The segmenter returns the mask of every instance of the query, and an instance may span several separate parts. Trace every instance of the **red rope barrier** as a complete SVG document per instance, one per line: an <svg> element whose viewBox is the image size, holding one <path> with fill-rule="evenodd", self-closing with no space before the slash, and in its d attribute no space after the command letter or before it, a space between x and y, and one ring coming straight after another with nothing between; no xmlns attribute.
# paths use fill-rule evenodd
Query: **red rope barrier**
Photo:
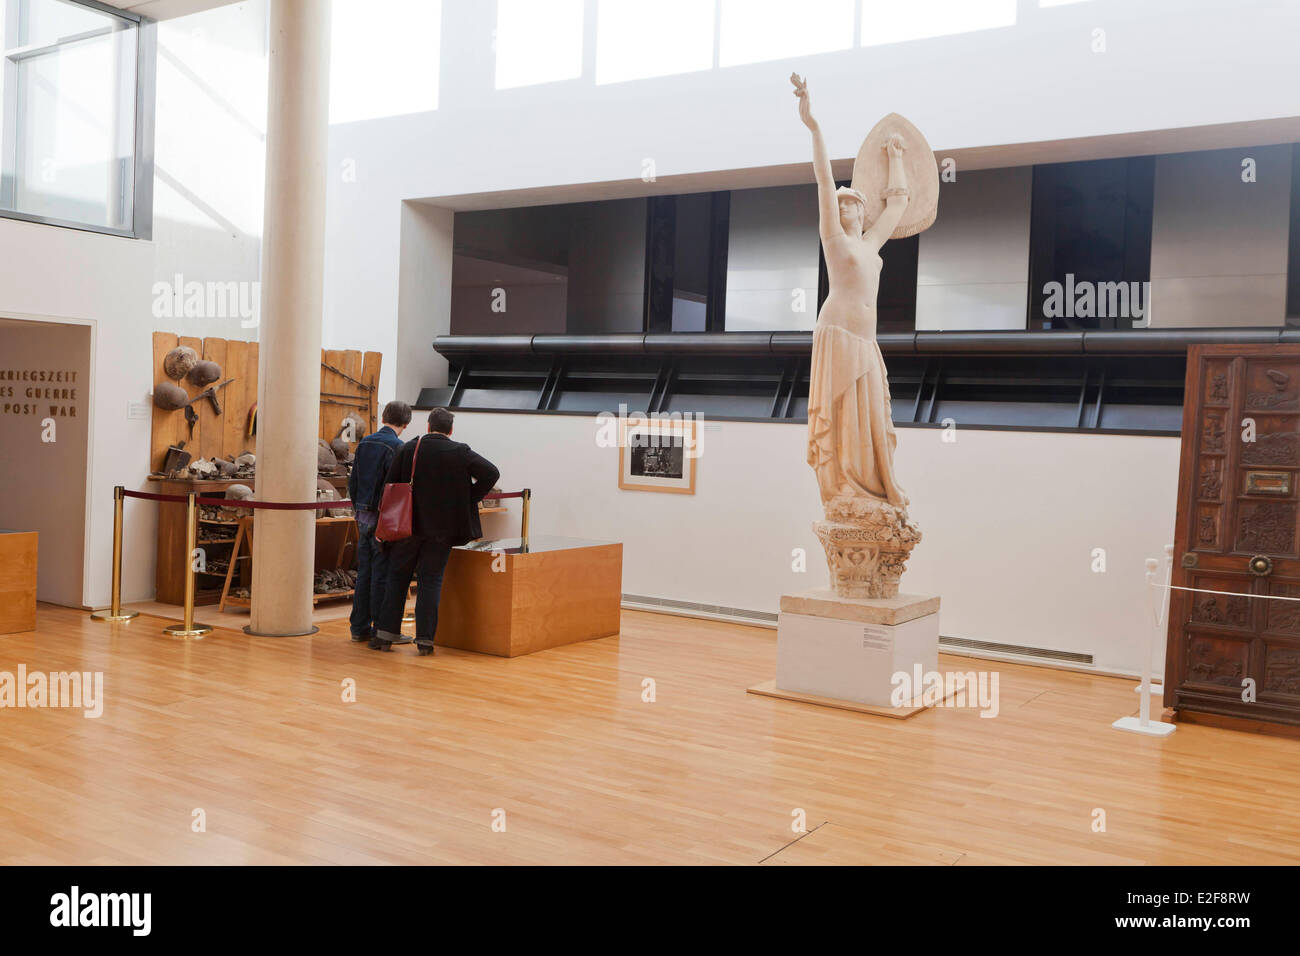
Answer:
<svg viewBox="0 0 1300 956"><path fill-rule="evenodd" d="M235 508L245 508L275 510L319 510L352 505L351 499L338 499L307 503L269 502L250 499L234 499L200 496L195 497L196 504L213 505ZM189 500L189 495L174 495L131 491L123 489L123 496L148 500L185 503Z"/></svg>
<svg viewBox="0 0 1300 956"><path fill-rule="evenodd" d="M203 496L194 498L197 504L222 506L226 507L277 510L319 510L353 505L350 499L329 500L310 503L269 502L252 499L231 499ZM187 495L165 494L124 490L122 496L156 501L185 503L189 500ZM485 500L498 500L524 497L524 491L508 493L491 493L485 496Z"/></svg>

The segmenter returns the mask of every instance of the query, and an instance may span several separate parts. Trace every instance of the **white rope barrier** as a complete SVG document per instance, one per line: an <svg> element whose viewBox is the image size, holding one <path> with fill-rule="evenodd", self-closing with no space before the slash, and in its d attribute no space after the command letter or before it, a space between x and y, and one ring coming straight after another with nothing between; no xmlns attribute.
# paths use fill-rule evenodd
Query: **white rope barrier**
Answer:
<svg viewBox="0 0 1300 956"><path fill-rule="evenodd" d="M1257 594L1245 592L1231 592L1208 589L1194 588L1149 582L1151 587L1170 590L1177 590L1201 593L1225 595L1235 597L1256 598L1289 601L1300 601L1300 597L1295 597L1280 595Z"/></svg>

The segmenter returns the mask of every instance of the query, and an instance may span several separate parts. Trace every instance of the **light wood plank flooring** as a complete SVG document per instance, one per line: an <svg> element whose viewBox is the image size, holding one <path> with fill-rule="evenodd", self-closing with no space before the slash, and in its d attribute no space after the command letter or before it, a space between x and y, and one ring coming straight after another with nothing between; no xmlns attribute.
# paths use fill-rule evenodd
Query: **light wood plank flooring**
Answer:
<svg viewBox="0 0 1300 956"><path fill-rule="evenodd" d="M0 709L0 863L520 863L675 864L1300 863L1300 742L1185 724L1166 741L1112 731L1110 721L1137 710L1133 682L1033 667L944 658L944 667L1000 671L1001 714L986 720L975 710L931 710L905 722L750 695L744 689L774 675L774 631L625 610L621 636L507 660L448 650L420 659L409 646L385 655L348 642L346 621L327 622L316 637L273 640L221 629L198 643L165 638L155 617L109 626L70 610L41 605L36 632L0 636L0 671L104 671L105 714L91 720L72 710ZM356 681L356 703L342 702L345 680ZM806 814L806 834L791 831L796 809ZM195 809L205 812L206 833L191 829ZM1097 809L1105 811L1105 833L1092 829ZM646 679L654 680L655 701L642 701Z"/></svg>

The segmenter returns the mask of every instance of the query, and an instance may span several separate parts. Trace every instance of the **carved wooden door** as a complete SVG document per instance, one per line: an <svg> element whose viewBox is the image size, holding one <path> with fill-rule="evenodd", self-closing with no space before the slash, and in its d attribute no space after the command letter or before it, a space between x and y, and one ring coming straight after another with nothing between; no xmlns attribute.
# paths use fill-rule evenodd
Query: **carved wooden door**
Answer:
<svg viewBox="0 0 1300 956"><path fill-rule="evenodd" d="M1297 478L1300 471L1300 346L1196 346L1189 349L1184 409L1173 585L1200 590L1171 592L1166 667L1166 705L1175 707L1181 719L1200 719L1225 725L1284 725L1300 729L1300 601L1266 600L1265 596L1300 597L1300 536L1297 525Z"/></svg>

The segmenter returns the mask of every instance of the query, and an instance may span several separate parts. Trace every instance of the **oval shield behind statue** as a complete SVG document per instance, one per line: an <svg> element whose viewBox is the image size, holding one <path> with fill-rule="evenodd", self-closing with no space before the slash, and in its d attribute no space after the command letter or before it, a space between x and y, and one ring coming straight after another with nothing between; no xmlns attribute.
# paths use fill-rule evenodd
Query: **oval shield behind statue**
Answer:
<svg viewBox="0 0 1300 956"><path fill-rule="evenodd" d="M903 162L910 194L907 210L889 238L898 239L918 234L933 224L936 218L940 184L937 164L933 153L923 134L909 120L897 113L890 113L879 121L866 136L855 159L851 185L865 197L865 217L867 224L875 222L885 208L883 194L888 182L888 161L885 146L892 134L901 134L906 146Z"/></svg>

